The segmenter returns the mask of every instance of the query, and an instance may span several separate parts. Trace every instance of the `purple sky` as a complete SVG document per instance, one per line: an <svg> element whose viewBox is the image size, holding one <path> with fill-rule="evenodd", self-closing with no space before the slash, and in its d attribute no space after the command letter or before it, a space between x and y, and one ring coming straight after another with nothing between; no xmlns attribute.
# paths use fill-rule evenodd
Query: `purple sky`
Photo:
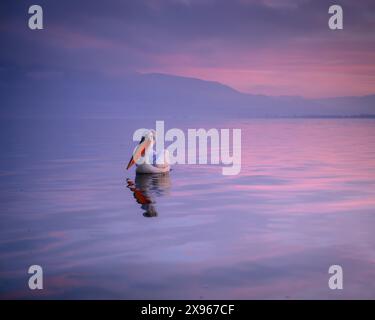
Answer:
<svg viewBox="0 0 375 320"><path fill-rule="evenodd" d="M104 1L86 0L64 1L19 1L3 0L0 5L0 28L2 47L0 54L0 72L7 71L52 77L67 71L93 71L116 76L130 72L161 72L218 81L245 92L272 95L299 95L309 97L318 97L373 94L375 89L375 0L352 1L348 0L327 1L323 0L164 0L112 0ZM27 28L28 6L36 3L43 6L45 29L41 31L32 31ZM344 31L333 31L328 28L328 7L332 4L341 4L344 10Z"/></svg>

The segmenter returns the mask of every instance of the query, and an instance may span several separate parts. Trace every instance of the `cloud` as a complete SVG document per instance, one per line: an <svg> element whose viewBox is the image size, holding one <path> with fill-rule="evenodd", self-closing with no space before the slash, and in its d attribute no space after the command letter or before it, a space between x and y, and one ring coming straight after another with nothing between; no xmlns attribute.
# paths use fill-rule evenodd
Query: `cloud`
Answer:
<svg viewBox="0 0 375 320"><path fill-rule="evenodd" d="M188 74L224 82L242 90L263 87L266 94L295 94L292 87L297 87L301 95L328 95L317 87L311 90L311 83L300 84L301 79L307 80L314 70L320 70L325 79L334 71L333 79L340 78L345 84L345 90L352 88L352 93L360 92L360 86L368 88L368 81L373 82L371 74L374 63L372 56L374 48L375 4L369 0L358 2L340 0L344 10L344 31L334 32L328 29L328 3L323 0L264 0L260 1L252 0L146 0L128 1L110 0L105 2L88 0L51 2L40 0L45 16L45 30L33 32L27 29L27 9L31 2L5 0L0 10L5 14L0 26L6 49L0 53L1 65L35 68L45 67L75 70L90 69L105 73L136 71L153 71L183 74L185 69ZM264 83L256 83L257 79L248 75L261 72L263 79L266 74L271 75ZM277 74L288 77L290 84L278 83L281 79L271 78ZM231 80L227 82L225 76L213 79L215 74L221 73L223 69ZM371 66L366 71L362 65ZM340 93L340 88L336 88L335 94Z"/></svg>

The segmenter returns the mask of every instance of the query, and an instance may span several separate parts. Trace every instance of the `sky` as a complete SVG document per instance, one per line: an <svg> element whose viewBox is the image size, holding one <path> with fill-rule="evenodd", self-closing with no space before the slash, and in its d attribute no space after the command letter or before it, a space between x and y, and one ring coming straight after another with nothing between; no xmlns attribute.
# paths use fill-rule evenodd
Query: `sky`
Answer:
<svg viewBox="0 0 375 320"><path fill-rule="evenodd" d="M53 78L65 72L93 72L115 77L134 72L148 73L153 72L193 77L221 82L243 92L276 96L281 95L295 95L313 98L375 94L375 1L371 0L258 0L106 0L24 1L2 0L0 4L0 38L2 45L0 53L0 76L21 76L25 74L37 77ZM44 12L44 30L31 31L28 27L28 7L33 4L41 5ZM333 4L342 5L344 12L344 29L333 31L328 28L328 7Z"/></svg>

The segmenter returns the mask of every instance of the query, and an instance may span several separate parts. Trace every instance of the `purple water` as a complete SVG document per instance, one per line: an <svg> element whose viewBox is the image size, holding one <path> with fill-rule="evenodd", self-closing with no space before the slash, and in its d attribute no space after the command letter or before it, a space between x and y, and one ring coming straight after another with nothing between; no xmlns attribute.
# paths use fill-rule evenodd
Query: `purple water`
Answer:
<svg viewBox="0 0 375 320"><path fill-rule="evenodd" d="M124 171L135 144L131 141L133 131L142 127L153 127L156 122L124 119L48 120L1 120L0 192L0 298L36 298L211 299L307 299L375 298L375 174L375 120L323 119L225 121L218 123L188 120L183 122L165 121L168 127L242 128L242 170L239 176L223 176L219 166L176 165L169 176L136 178L134 170ZM28 288L28 267L34 264L42 265L44 273L44 289L32 291ZM344 272L344 290L330 290L328 286L328 267L335 264L342 265ZM152 203L145 207L138 202L128 183L135 185Z"/></svg>

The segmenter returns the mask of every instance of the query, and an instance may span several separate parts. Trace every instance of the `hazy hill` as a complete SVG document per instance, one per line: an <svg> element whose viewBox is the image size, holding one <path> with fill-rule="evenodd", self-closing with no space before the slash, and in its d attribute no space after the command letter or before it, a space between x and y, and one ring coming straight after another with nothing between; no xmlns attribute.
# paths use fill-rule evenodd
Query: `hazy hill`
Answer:
<svg viewBox="0 0 375 320"><path fill-rule="evenodd" d="M303 116L346 116L375 115L375 95L360 97L344 97L325 99L306 99L299 97L272 97L261 95L254 95L242 93L220 83L191 78L160 74L131 74L119 77L107 77L94 74L79 74L45 73L41 72L24 75L2 75L0 83L1 103L1 115L26 116L91 116L89 115L160 117L254 117Z"/></svg>

